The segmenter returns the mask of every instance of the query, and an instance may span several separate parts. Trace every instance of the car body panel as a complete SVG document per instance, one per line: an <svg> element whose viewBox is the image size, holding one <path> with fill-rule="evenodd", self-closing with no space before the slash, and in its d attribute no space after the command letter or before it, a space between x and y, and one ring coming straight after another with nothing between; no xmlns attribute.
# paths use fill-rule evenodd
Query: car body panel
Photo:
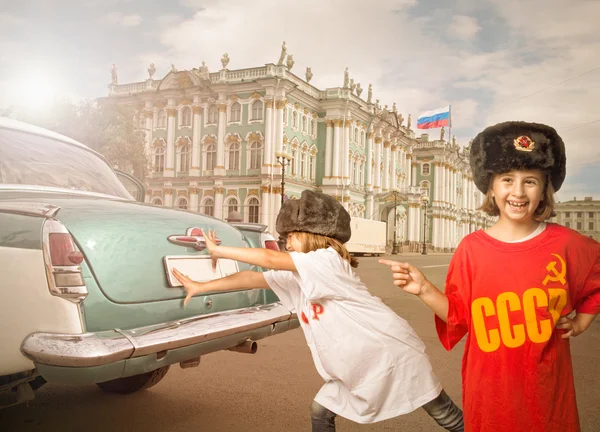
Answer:
<svg viewBox="0 0 600 432"><path fill-rule="evenodd" d="M2 297L0 304L0 314L2 318L3 328L0 332L0 346L2 350L0 365L0 376L33 369L34 364L21 353L20 347L24 339L31 333L41 331L48 331L77 334L82 332L82 326L78 307L75 303L50 295L41 250L10 247L0 247L0 260L3 268L0 286L0 293ZM5 227L0 225L0 233L5 233ZM35 317L35 319L24 319L28 317Z"/></svg>

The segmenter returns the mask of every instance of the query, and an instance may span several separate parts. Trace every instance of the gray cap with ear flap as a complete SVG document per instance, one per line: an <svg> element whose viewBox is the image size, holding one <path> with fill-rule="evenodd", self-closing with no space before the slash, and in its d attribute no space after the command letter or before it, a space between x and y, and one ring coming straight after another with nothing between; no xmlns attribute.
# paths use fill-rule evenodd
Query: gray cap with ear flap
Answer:
<svg viewBox="0 0 600 432"><path fill-rule="evenodd" d="M291 232L304 232L316 234L333 238L345 244L351 237L350 215L341 204L332 196L322 193L304 189L299 200L289 200L285 201L278 215L276 223L276 229L279 234L284 237Z"/></svg>

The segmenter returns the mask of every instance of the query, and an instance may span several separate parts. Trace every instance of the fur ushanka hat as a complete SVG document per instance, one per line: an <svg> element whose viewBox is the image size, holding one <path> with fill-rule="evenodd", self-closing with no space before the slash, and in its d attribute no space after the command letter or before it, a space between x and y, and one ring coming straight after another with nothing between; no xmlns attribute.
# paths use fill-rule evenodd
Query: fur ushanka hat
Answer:
<svg viewBox="0 0 600 432"><path fill-rule="evenodd" d="M561 138L553 128L543 124L522 122L504 122L487 128L478 134L472 142L470 154L470 161L474 183L481 192L486 194L493 174L499 174L514 170L531 170L538 169L549 175L555 191L559 190L565 178L566 172L566 160L564 144Z"/></svg>
<svg viewBox="0 0 600 432"><path fill-rule="evenodd" d="M329 195L304 189L299 200L289 200L285 201L278 215L276 223L276 229L280 236L286 237L290 232L304 232L322 235L336 239L342 243L346 243L351 237L350 215L341 204L333 197Z"/></svg>

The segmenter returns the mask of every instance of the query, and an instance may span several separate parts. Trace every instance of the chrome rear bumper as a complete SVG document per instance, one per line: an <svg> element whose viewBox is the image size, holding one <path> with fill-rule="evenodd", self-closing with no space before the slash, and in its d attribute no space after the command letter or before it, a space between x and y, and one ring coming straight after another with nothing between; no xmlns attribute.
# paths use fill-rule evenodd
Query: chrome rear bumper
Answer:
<svg viewBox="0 0 600 432"><path fill-rule="evenodd" d="M96 333L70 334L32 333L24 341L21 349L24 355L35 363L54 366L75 367L101 366L123 360L184 347L279 323L293 319L296 316L279 303L200 316L129 330L121 330L117 329Z"/></svg>

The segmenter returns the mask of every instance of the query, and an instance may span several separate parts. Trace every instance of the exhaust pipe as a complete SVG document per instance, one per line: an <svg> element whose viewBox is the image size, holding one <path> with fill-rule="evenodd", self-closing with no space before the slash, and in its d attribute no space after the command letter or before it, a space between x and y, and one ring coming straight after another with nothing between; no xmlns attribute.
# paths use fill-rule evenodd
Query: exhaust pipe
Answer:
<svg viewBox="0 0 600 432"><path fill-rule="evenodd" d="M244 342L227 350L231 351L250 354L254 354L257 352L258 346L256 342L257 341L254 341L248 340Z"/></svg>

